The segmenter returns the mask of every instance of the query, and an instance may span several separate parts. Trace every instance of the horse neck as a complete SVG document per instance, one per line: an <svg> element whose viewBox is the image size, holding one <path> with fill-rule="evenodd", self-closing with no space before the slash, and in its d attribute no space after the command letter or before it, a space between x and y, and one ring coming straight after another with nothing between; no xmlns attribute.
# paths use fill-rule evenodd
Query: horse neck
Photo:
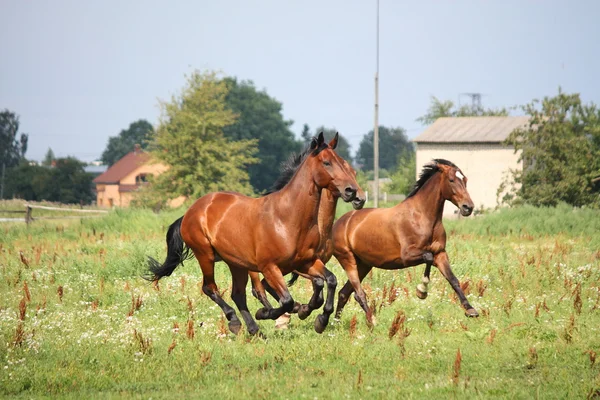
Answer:
<svg viewBox="0 0 600 400"><path fill-rule="evenodd" d="M442 174L438 172L429 179L417 192L412 198L412 206L419 209L423 215L430 218L432 223L441 220L443 212L445 200L442 194L441 185Z"/></svg>
<svg viewBox="0 0 600 400"><path fill-rule="evenodd" d="M304 229L317 223L322 188L317 187L313 180L307 160L305 160L286 186L273 194L276 198L275 204L276 204L281 217L299 229Z"/></svg>
<svg viewBox="0 0 600 400"><path fill-rule="evenodd" d="M338 198L337 198L328 190L323 190L321 196L319 207L318 216L318 221L319 229L321 236L325 237L329 237L331 234L333 223L335 218L337 203Z"/></svg>

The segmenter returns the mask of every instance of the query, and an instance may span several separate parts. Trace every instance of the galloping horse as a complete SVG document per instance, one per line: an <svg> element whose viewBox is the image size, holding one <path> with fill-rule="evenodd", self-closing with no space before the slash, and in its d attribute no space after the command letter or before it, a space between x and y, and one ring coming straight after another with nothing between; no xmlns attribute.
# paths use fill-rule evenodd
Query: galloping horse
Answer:
<svg viewBox="0 0 600 400"><path fill-rule="evenodd" d="M340 195L323 188L320 201L318 215L318 223L320 238L320 242L317 249L317 257L325 264L329 261L333 253L333 243L331 234L336 212L337 203ZM279 178L270 190L269 193L280 190L289 182L298 167L300 166L302 158L301 154L291 158L282 165L281 174ZM254 272L250 272L250 277L253 289L251 293L267 308L272 308L266 296L265 289L277 300L279 300L277 295L264 279L261 281L258 273ZM297 312L300 319L306 319L312 310L306 305L301 305L297 302L292 312ZM294 271L292 279L287 283L290 287L300 275L298 271ZM349 169L355 176L357 172L343 159L345 168ZM322 296L318 299L318 304L322 304L324 300ZM309 279L311 277L303 276Z"/></svg>
<svg viewBox="0 0 600 400"><path fill-rule="evenodd" d="M366 313L367 323L373 325L372 314L360 283L373 267L391 270L401 269L426 263L425 272L421 283L417 287L417 296L422 299L426 298L431 265L435 265L448 281L458 296L468 317L477 317L478 313L468 302L458 280L452 272L446 250L446 233L442 223L442 215L445 201L448 200L458 207L462 216L469 216L473 210L473 203L466 189L467 179L458 167L447 160L436 159L424 167L414 188L404 201L391 208L385 209L363 209L359 211L350 211L337 220L333 228L334 255L343 267L349 279L339 293L335 317L339 318L344 307L354 290L356 299Z"/></svg>
<svg viewBox="0 0 600 400"><path fill-rule="evenodd" d="M196 201L183 216L171 225L167 233L168 254L162 265L154 259L149 259L149 267L155 281L172 273L177 266L190 256L190 249L199 262L203 276L203 290L223 311L229 322L228 327L234 334L240 331L242 325L233 308L222 299L214 278L214 262L224 260L232 274L232 297L244 320L250 334L258 333L258 326L248 310L245 290L248 279L248 271L261 272L280 298L280 307L272 309L262 308L256 312L256 319L275 319L293 308L294 302L287 288L283 275L295 270L312 278L314 286L321 290L315 292L307 306L314 309L326 280L328 288L328 293L324 311L315 321L315 330L323 332L333 308L334 294L337 283L335 276L327 270L316 254L320 239L317 218L322 189L327 189L358 209L362 208L364 200L353 173L346 168L344 162L333 150L337 146L338 135L327 145L321 132L317 138L313 138L300 166L287 185L278 191L259 198L251 198L234 192L219 192L207 194Z"/></svg>

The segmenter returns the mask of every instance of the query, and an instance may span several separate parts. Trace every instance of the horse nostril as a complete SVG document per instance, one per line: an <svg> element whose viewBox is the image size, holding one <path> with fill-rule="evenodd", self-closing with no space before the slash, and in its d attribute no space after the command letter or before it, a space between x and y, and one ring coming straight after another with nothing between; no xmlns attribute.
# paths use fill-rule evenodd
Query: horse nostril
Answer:
<svg viewBox="0 0 600 400"><path fill-rule="evenodd" d="M473 209L473 207L472 206L464 205L463 204L462 209L467 213L471 213Z"/></svg>
<svg viewBox="0 0 600 400"><path fill-rule="evenodd" d="M345 188L345 194L349 196L356 196L357 190L350 186L349 186Z"/></svg>

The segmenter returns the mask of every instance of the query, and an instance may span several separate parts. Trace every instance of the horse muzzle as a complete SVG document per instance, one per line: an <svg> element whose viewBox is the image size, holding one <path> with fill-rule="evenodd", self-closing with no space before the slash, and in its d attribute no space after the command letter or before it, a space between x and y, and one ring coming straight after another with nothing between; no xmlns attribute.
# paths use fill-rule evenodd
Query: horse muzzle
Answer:
<svg viewBox="0 0 600 400"><path fill-rule="evenodd" d="M462 216L470 216L472 213L474 208L472 204L463 204L460 208L460 212Z"/></svg>
<svg viewBox="0 0 600 400"><path fill-rule="evenodd" d="M352 201L352 205L355 210L359 210L363 208L364 204L365 204L366 198L361 198L357 197Z"/></svg>

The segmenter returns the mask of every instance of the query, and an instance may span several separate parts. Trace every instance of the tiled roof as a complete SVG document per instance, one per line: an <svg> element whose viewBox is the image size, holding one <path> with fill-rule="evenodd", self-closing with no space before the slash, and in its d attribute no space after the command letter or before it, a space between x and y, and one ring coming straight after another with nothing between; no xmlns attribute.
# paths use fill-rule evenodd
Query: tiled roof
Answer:
<svg viewBox="0 0 600 400"><path fill-rule="evenodd" d="M496 116L492 117L446 117L437 119L436 121L417 137L412 140L416 143L499 143L505 140L515 129L528 126L529 121L529 117L523 116Z"/></svg>
<svg viewBox="0 0 600 400"><path fill-rule="evenodd" d="M94 179L93 182L99 184L118 184L122 179L135 170L135 169L149 161L150 157L148 154L138 150L129 153L114 164L105 172Z"/></svg>

